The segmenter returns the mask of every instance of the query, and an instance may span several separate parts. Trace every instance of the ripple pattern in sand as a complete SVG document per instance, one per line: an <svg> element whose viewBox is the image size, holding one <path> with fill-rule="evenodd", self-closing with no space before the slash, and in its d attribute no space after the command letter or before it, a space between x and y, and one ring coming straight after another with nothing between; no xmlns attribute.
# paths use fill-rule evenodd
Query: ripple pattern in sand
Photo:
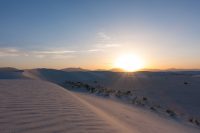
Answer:
<svg viewBox="0 0 200 133"><path fill-rule="evenodd" d="M46 82L29 80L0 80L0 131L3 133L81 133L104 133L108 132L109 133L117 131L112 125L102 119L94 112L85 107L81 102L76 99L69 93L62 88L54 84Z"/></svg>

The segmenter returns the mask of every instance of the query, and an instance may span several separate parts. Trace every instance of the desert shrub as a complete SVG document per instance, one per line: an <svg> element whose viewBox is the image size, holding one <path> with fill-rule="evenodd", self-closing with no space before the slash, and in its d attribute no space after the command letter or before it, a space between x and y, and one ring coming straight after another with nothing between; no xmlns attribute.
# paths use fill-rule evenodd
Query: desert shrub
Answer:
<svg viewBox="0 0 200 133"><path fill-rule="evenodd" d="M196 125L200 126L200 121L199 121L196 119L195 121Z"/></svg>
<svg viewBox="0 0 200 133"><path fill-rule="evenodd" d="M135 97L131 100L132 104L143 106L145 105L145 104L142 99L136 96L137 97Z"/></svg>
<svg viewBox="0 0 200 133"><path fill-rule="evenodd" d="M131 93L131 91L126 91L126 93L125 91L126 95L130 95Z"/></svg>
<svg viewBox="0 0 200 133"><path fill-rule="evenodd" d="M135 104L137 99L137 96L132 99L132 104Z"/></svg>
<svg viewBox="0 0 200 133"><path fill-rule="evenodd" d="M144 100L142 101L147 101L147 98L145 97L141 98Z"/></svg>
<svg viewBox="0 0 200 133"><path fill-rule="evenodd" d="M156 111L155 107L150 107L151 110Z"/></svg>
<svg viewBox="0 0 200 133"><path fill-rule="evenodd" d="M177 114L175 112L169 109L167 109L166 112L171 116L175 116Z"/></svg>
<svg viewBox="0 0 200 133"><path fill-rule="evenodd" d="M95 92L95 88L93 87L91 87L90 92L93 93Z"/></svg>
<svg viewBox="0 0 200 133"><path fill-rule="evenodd" d="M200 121L194 118L189 118L188 121L192 123L198 125L196 126L200 126Z"/></svg>
<svg viewBox="0 0 200 133"><path fill-rule="evenodd" d="M192 123L194 122L194 119L193 118L189 118L188 121Z"/></svg>
<svg viewBox="0 0 200 133"><path fill-rule="evenodd" d="M118 90L115 92L115 96L120 97L121 97L121 92L122 91Z"/></svg>

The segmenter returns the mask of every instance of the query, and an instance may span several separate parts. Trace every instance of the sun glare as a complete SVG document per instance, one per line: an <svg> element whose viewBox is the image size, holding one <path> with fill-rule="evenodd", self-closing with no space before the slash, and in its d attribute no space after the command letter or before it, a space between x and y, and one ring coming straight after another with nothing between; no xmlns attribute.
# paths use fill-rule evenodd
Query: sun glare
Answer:
<svg viewBox="0 0 200 133"><path fill-rule="evenodd" d="M123 69L125 71L130 72L139 70L139 69L143 68L143 64L144 65L142 60L138 57L134 55L130 54L125 54L127 55L122 55L117 59L115 63L115 67Z"/></svg>

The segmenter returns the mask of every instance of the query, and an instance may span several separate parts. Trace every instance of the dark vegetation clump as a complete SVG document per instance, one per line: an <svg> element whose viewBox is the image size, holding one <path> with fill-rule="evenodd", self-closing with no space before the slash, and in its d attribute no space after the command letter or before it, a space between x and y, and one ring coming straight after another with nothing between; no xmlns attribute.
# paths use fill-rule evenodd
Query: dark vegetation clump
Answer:
<svg viewBox="0 0 200 133"><path fill-rule="evenodd" d="M131 91L127 91L126 94L129 95L131 94Z"/></svg>
<svg viewBox="0 0 200 133"><path fill-rule="evenodd" d="M133 104L141 106L146 106L147 104L147 98L145 97L139 97L137 96L133 98L131 102Z"/></svg>
<svg viewBox="0 0 200 133"><path fill-rule="evenodd" d="M196 125L200 126L200 121L196 119L195 121Z"/></svg>
<svg viewBox="0 0 200 133"><path fill-rule="evenodd" d="M120 97L121 97L121 91L119 90L117 90L115 94L115 96Z"/></svg>
<svg viewBox="0 0 200 133"><path fill-rule="evenodd" d="M150 107L151 110L155 111L157 110L153 107Z"/></svg>
<svg viewBox="0 0 200 133"><path fill-rule="evenodd" d="M132 104L135 104L137 99L137 96L132 99Z"/></svg>
<svg viewBox="0 0 200 133"><path fill-rule="evenodd" d="M174 117L178 115L172 110L170 109L164 109L162 106L158 105L153 105L150 100L146 97L145 96L141 96L133 95L135 94L131 91L130 90L126 91L121 90L117 90L106 88L100 85L99 85L97 81L93 81L94 84L95 82L95 85L91 85L86 83L80 82L69 81L65 81L65 84L69 84L70 85L72 89L77 88L84 88L90 93L95 93L104 96L108 96L113 95L117 97L118 98L124 98L122 97L128 98L129 102L131 102L131 104L137 105L145 107L148 107L150 110L159 112L160 111L165 111L169 116ZM189 122L195 125L200 126L200 120L196 119L192 117L188 119ZM186 85L190 84L189 83L185 81L184 84Z"/></svg>
<svg viewBox="0 0 200 133"><path fill-rule="evenodd" d="M143 97L143 101L147 101L147 98L145 97Z"/></svg>
<svg viewBox="0 0 200 133"><path fill-rule="evenodd" d="M194 118L189 118L189 122L193 124L197 124L195 125L200 126L200 120L198 120Z"/></svg>
<svg viewBox="0 0 200 133"><path fill-rule="evenodd" d="M173 117L174 116L176 116L176 113L173 111L169 109L166 110L166 111L169 115Z"/></svg>
<svg viewBox="0 0 200 133"><path fill-rule="evenodd" d="M96 89L94 89L96 88L89 85L90 84L80 82L66 81L65 83L69 84L69 86L70 84L72 88L84 88L89 92L94 93Z"/></svg>
<svg viewBox="0 0 200 133"><path fill-rule="evenodd" d="M189 118L189 122L193 123L194 122L193 118Z"/></svg>

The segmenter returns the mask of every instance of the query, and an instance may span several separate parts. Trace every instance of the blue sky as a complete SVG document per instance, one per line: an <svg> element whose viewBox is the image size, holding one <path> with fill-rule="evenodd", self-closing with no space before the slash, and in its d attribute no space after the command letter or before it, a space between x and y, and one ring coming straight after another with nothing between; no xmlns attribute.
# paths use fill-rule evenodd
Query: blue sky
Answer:
<svg viewBox="0 0 200 133"><path fill-rule="evenodd" d="M21 68L46 67L56 68L73 67L82 67L94 69L97 68L111 68L116 57L124 53L133 53L141 57L146 63L145 67L152 68L168 68L172 67L183 68L200 68L200 63L198 62L200 58L200 16L200 0L171 0L166 1L162 0L16 0L0 0L0 66L9 66Z"/></svg>

